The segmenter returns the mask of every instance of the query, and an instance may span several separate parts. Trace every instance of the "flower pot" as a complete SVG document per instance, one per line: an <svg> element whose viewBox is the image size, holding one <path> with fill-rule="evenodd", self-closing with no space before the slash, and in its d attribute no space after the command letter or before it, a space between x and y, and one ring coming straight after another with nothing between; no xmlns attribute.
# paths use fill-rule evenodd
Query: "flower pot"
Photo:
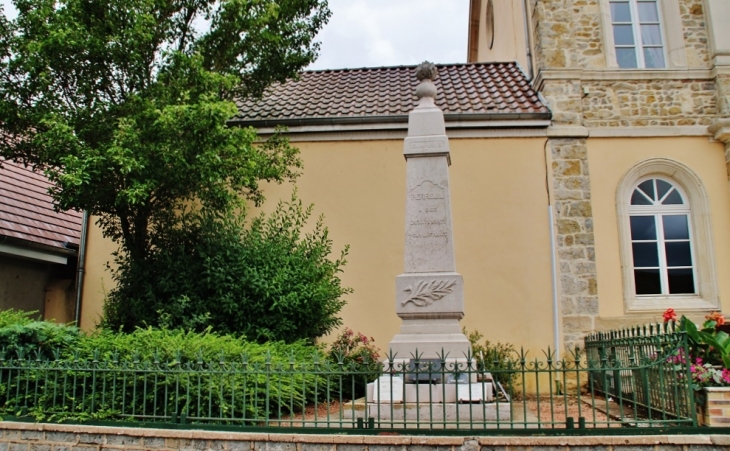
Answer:
<svg viewBox="0 0 730 451"><path fill-rule="evenodd" d="M713 427L730 427L730 387L707 387L702 389L704 400L704 404L698 404L699 415L698 413L698 422L702 425Z"/></svg>

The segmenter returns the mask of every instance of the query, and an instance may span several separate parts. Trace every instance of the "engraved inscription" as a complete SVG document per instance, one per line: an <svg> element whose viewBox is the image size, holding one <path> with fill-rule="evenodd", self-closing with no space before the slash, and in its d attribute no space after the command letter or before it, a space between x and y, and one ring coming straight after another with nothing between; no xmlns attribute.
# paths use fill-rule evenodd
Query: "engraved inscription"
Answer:
<svg viewBox="0 0 730 451"><path fill-rule="evenodd" d="M429 180L426 180L411 190L408 194L409 200L412 204L411 214L407 222L407 226L406 235L407 239L424 240L422 239L437 240L448 243L449 235L447 230L448 226L445 189Z"/></svg>
<svg viewBox="0 0 730 451"><path fill-rule="evenodd" d="M414 288L410 285L403 291L410 292L409 297L400 304L403 306L410 302L419 307L429 306L434 302L439 300L453 291L453 288L456 284L456 280L433 280L429 281L425 280L419 281Z"/></svg>

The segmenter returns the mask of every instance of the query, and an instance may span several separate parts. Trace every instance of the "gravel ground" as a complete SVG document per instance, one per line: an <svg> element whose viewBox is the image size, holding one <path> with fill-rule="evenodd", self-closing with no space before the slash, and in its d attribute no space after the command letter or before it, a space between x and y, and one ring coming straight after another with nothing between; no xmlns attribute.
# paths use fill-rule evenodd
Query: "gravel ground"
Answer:
<svg viewBox="0 0 730 451"><path fill-rule="evenodd" d="M527 410L527 422L531 424L527 427L537 427L538 419L542 426L561 428L566 427L566 417L573 417L576 429L579 425L579 417L584 417L588 428L603 427L609 427L610 418L600 410L604 401L596 399L596 410L587 402L581 401L574 397L567 398L567 413L566 411L565 398L555 398L551 407L548 397L539 398L535 397L529 397L523 402L518 402L513 406L515 421L523 422L525 410ZM341 403L335 401L329 404L318 404L316 408L312 405L308 406L305 411L292 417L288 416L283 417L283 421L270 422L271 426L292 427L302 426L302 422L312 422L316 419L318 423L326 422L328 413L331 421L337 422L340 416L340 409L344 411L350 409L349 403ZM613 421L611 426L619 426L620 423Z"/></svg>
<svg viewBox="0 0 730 451"><path fill-rule="evenodd" d="M567 412L565 398L554 398L552 406L548 397L541 398L529 397L525 402L529 411L536 417L531 421L536 421L539 416L540 423L553 423L558 427L565 427L567 417L573 417L576 429L579 424L579 417L584 417L588 428L598 427L609 427L607 423L611 420L606 414L599 410L601 404L600 400L596 400L596 410L591 405L574 397L567 397Z"/></svg>

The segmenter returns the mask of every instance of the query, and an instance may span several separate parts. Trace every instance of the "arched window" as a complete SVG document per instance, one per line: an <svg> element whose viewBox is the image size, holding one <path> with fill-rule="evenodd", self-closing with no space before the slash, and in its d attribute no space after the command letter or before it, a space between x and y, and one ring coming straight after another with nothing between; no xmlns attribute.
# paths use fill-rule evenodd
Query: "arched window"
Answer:
<svg viewBox="0 0 730 451"><path fill-rule="evenodd" d="M665 159L651 159L638 164L627 173L617 190L617 207L626 311L662 310L668 308L709 310L718 308L717 283L716 279L708 199L700 179L687 167L673 160Z"/></svg>
<svg viewBox="0 0 730 451"><path fill-rule="evenodd" d="M678 187L669 180L656 177L651 177L638 183L631 195L629 211L634 286L636 295L661 295L696 294L693 251L690 226L690 205Z"/></svg>

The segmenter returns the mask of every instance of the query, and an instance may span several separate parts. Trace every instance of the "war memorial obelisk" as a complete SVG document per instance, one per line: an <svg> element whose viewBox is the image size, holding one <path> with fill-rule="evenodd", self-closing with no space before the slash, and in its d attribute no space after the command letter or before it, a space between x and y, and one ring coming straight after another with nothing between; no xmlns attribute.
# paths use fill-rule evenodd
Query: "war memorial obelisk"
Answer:
<svg viewBox="0 0 730 451"><path fill-rule="evenodd" d="M448 138L446 134L443 112L433 103L437 93L433 80L438 76L436 66L426 61L416 68L418 105L409 113L408 132L404 145L407 173L406 212L404 273L396 277L396 313L402 320L401 328L388 345L399 361L411 360L417 353L420 359L436 359L447 353L448 360L465 361L471 345L458 324L464 313L462 276L456 272L453 239L448 167L451 163Z"/></svg>

